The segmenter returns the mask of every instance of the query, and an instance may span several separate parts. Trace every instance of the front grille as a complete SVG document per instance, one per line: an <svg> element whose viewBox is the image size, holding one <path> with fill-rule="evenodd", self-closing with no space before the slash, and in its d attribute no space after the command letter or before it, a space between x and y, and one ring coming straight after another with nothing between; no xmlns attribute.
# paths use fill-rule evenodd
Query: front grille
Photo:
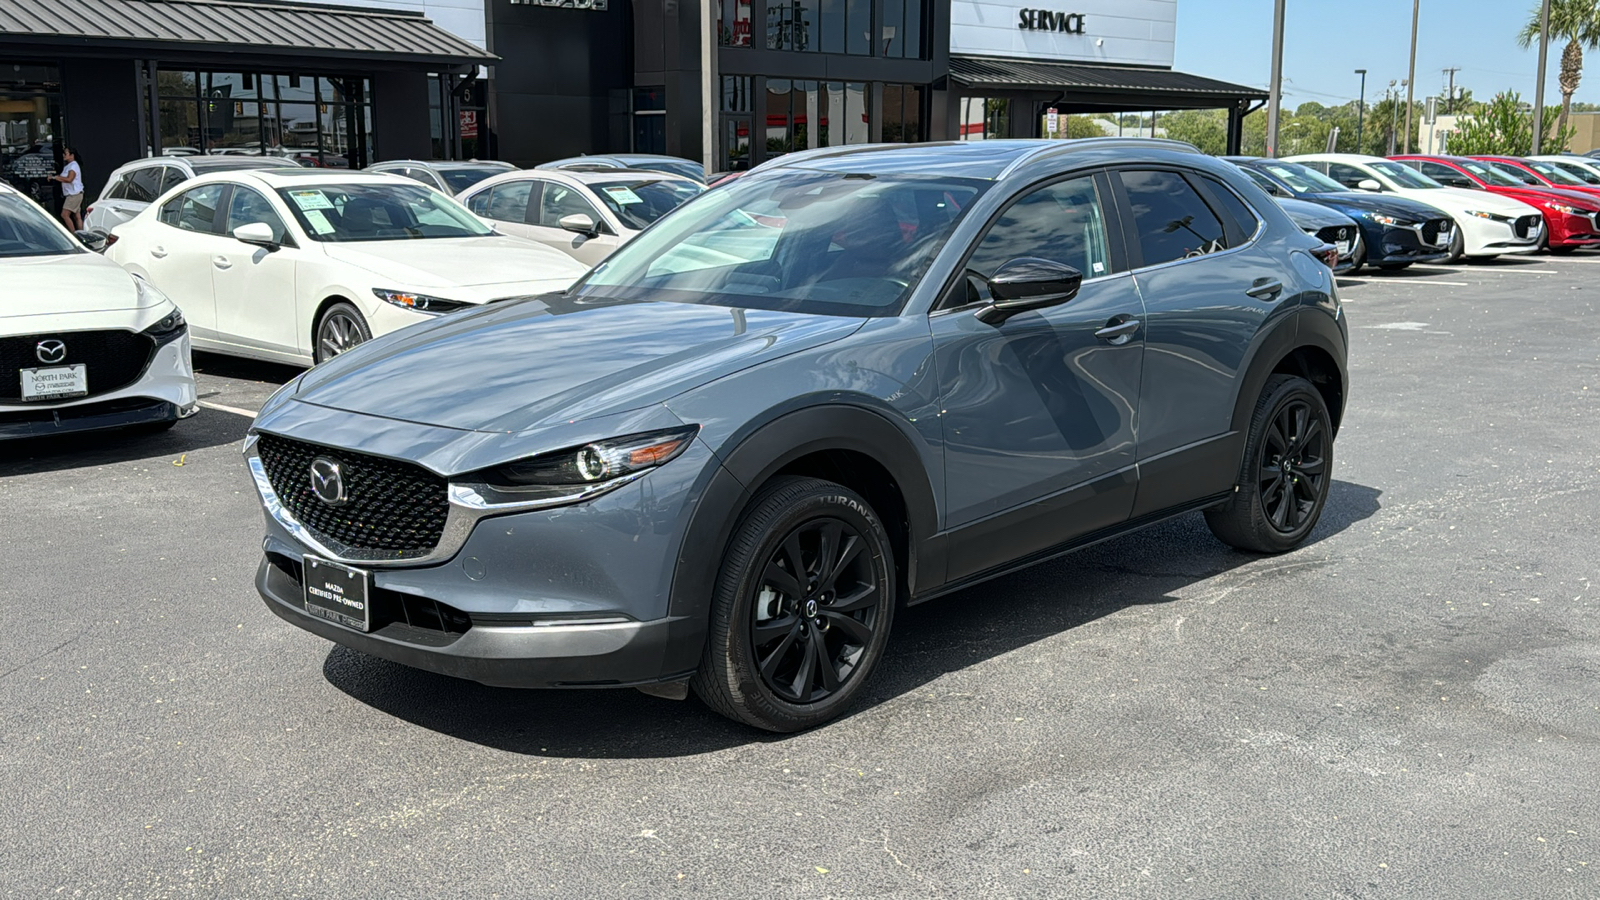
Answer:
<svg viewBox="0 0 1600 900"><path fill-rule="evenodd" d="M1518 217L1514 223L1514 231L1518 239L1527 239L1534 233L1540 221L1540 216L1534 215Z"/></svg>
<svg viewBox="0 0 1600 900"><path fill-rule="evenodd" d="M155 342L149 337L126 330L104 330L36 334L0 338L0 400L21 400L21 369L85 365L89 396L111 392L133 383L146 369L156 348ZM58 362L44 363L38 359L37 348L42 341L60 340L66 347L65 357Z"/></svg>
<svg viewBox="0 0 1600 900"><path fill-rule="evenodd" d="M1329 226L1318 231L1316 235L1319 239L1327 243L1334 244L1344 243L1352 245L1355 237L1355 229L1348 226Z"/></svg>
<svg viewBox="0 0 1600 900"><path fill-rule="evenodd" d="M1421 234L1423 241L1432 246L1439 246L1449 238L1451 223L1449 219L1435 219L1426 221L1421 225Z"/></svg>
<svg viewBox="0 0 1600 900"><path fill-rule="evenodd" d="M437 547L442 536L449 509L446 480L419 466L355 452L333 449L262 433L256 447L275 494L299 522L318 535L330 538L354 550L388 552L399 558L423 555ZM339 463L348 502L336 507L327 505L313 493L310 472L312 461L323 456Z"/></svg>

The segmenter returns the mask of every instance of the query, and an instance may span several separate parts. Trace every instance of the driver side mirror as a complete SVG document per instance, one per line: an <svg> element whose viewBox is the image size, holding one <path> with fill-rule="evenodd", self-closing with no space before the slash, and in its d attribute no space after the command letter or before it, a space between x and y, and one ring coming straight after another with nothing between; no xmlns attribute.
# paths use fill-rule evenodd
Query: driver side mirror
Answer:
<svg viewBox="0 0 1600 900"><path fill-rule="evenodd" d="M596 223L588 214L577 213L561 217L559 221L560 227L569 231L592 237L598 233Z"/></svg>
<svg viewBox="0 0 1600 900"><path fill-rule="evenodd" d="M1380 182L1371 178L1366 178L1358 181L1356 187L1361 190L1372 192L1382 192L1383 188Z"/></svg>
<svg viewBox="0 0 1600 900"><path fill-rule="evenodd" d="M280 249L281 245L276 239L271 226L262 222L246 223L238 227L231 233L234 238L244 243L263 247L271 252Z"/></svg>
<svg viewBox="0 0 1600 900"><path fill-rule="evenodd" d="M1077 296L1084 275L1073 267L1041 258L1021 257L1002 264L987 281L992 301L973 314L980 321L996 327L1019 313L1060 305Z"/></svg>
<svg viewBox="0 0 1600 900"><path fill-rule="evenodd" d="M105 232L98 230L75 230L74 235L86 248L94 252L103 252L109 244L108 239L109 235Z"/></svg>

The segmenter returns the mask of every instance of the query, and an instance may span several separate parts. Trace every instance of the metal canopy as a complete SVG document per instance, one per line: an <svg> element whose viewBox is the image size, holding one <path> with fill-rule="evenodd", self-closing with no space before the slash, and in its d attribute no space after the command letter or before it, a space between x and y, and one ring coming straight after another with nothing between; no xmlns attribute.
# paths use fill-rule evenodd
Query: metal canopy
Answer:
<svg viewBox="0 0 1600 900"><path fill-rule="evenodd" d="M409 62L453 66L493 62L496 57L414 13L302 3L223 0L68 0L59 3L34 0L0 0L0 43L35 43L91 49L119 49L153 53L180 51L188 53L245 52L322 59L335 58Z"/></svg>
<svg viewBox="0 0 1600 900"><path fill-rule="evenodd" d="M1090 108L1184 109L1229 106L1267 99L1267 91L1172 70L1039 61L950 56L951 78L967 87L1012 91L1049 91L1067 94L1064 106Z"/></svg>

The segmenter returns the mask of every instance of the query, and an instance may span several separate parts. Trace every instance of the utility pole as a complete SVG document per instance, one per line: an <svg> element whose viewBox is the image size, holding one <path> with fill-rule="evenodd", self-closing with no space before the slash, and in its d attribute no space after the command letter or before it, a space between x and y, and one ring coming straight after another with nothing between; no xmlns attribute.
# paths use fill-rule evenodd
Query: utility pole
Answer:
<svg viewBox="0 0 1600 900"><path fill-rule="evenodd" d="M1446 114L1454 115L1454 74L1461 70L1459 67L1445 68L1443 71L1448 77L1448 86L1446 96Z"/></svg>
<svg viewBox="0 0 1600 900"><path fill-rule="evenodd" d="M1408 154L1412 152L1411 142L1413 107L1413 97L1415 74L1416 52L1420 7L1420 0L1413 0L1413 22L1411 35L1410 56L1410 63L1408 72L1406 98L1406 129L1404 141L1405 151Z"/></svg>
<svg viewBox="0 0 1600 900"><path fill-rule="evenodd" d="M1364 119L1364 99L1367 68L1354 70L1356 74L1360 75L1360 98L1358 102L1358 127L1356 147L1356 153L1364 153L1362 140Z"/></svg>
<svg viewBox="0 0 1600 900"><path fill-rule="evenodd" d="M1540 155L1543 136L1543 103L1546 75L1551 0L1543 0L1540 15L1540 37L1533 114L1532 155Z"/></svg>
<svg viewBox="0 0 1600 900"><path fill-rule="evenodd" d="M1282 65L1285 6L1286 0L1276 0L1275 7L1268 114L1266 157L1277 158L1279 149L1279 130L1282 95Z"/></svg>

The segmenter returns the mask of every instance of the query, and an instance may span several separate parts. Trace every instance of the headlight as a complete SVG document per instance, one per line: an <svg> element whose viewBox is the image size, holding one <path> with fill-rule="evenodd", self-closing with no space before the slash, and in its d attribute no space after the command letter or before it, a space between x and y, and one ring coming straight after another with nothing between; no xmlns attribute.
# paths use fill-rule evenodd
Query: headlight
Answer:
<svg viewBox="0 0 1600 900"><path fill-rule="evenodd" d="M181 311L175 310L153 325L143 331L143 334L151 338L159 346L175 340L187 332L187 325Z"/></svg>
<svg viewBox="0 0 1600 900"><path fill-rule="evenodd" d="M1488 220L1505 223L1509 223L1514 220L1510 217L1504 216L1483 211L1467 210L1466 215Z"/></svg>
<svg viewBox="0 0 1600 900"><path fill-rule="evenodd" d="M1553 202L1548 202L1544 204L1546 208L1556 212L1568 215L1583 216L1587 217L1591 212L1570 205Z"/></svg>
<svg viewBox="0 0 1600 900"><path fill-rule="evenodd" d="M1375 212L1365 212L1364 217L1374 222L1385 225L1393 226L1397 226L1405 224L1398 218Z"/></svg>
<svg viewBox="0 0 1600 900"><path fill-rule="evenodd" d="M378 298L387 302L413 311L427 314L438 315L464 308L470 305L465 303L417 293L373 288L373 292Z"/></svg>
<svg viewBox="0 0 1600 900"><path fill-rule="evenodd" d="M497 486L548 486L593 484L627 476L664 464L683 453L698 430L698 425L682 428L650 432L591 443L580 447L557 451L499 467L486 474L486 481Z"/></svg>

